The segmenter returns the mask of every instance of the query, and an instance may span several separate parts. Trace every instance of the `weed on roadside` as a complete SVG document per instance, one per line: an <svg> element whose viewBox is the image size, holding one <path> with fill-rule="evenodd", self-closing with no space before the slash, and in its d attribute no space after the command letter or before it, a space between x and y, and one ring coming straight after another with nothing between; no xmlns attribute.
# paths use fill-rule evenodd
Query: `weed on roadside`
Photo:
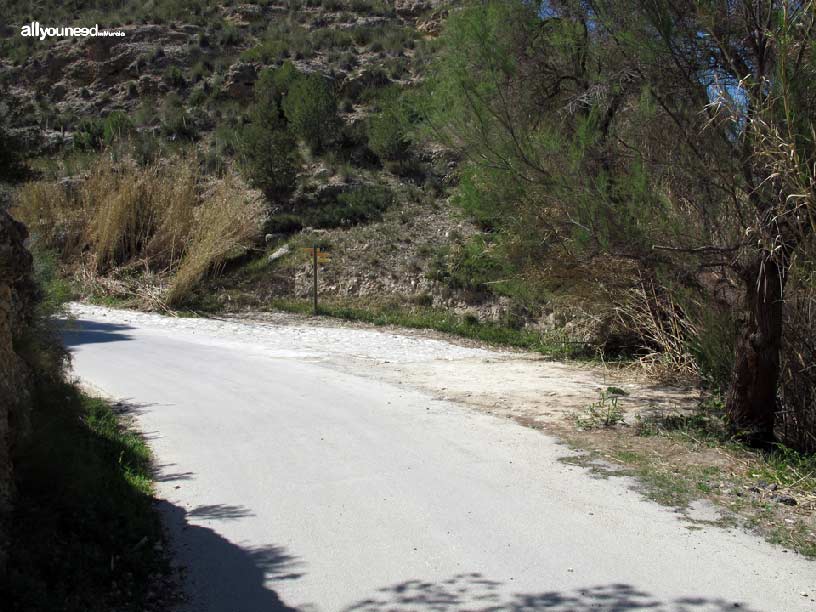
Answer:
<svg viewBox="0 0 816 612"><path fill-rule="evenodd" d="M612 427L624 423L624 414L618 403L621 396L626 395L626 392L617 387L607 387L607 389L601 392L599 400L591 404L585 409L584 413L575 416L576 425L580 428L585 430L601 427Z"/></svg>

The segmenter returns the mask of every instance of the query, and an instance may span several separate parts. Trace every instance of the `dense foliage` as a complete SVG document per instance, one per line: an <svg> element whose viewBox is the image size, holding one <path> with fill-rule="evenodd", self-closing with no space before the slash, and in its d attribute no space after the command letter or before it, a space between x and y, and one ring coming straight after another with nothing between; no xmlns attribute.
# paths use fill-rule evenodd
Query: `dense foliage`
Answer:
<svg viewBox="0 0 816 612"><path fill-rule="evenodd" d="M300 75L290 85L282 103L282 108L294 134L303 139L312 150L319 151L331 142L335 136L337 119L336 114L336 99L330 85L325 78L317 74Z"/></svg>
<svg viewBox="0 0 816 612"><path fill-rule="evenodd" d="M459 149L470 161L458 198L487 227L495 229L503 241L564 253L577 262L591 262L601 256L622 261L619 272L631 271L630 287L641 303L627 304L631 326L639 325L664 352L682 352L714 384L727 388L727 409L734 429L757 441L772 439L776 415L798 415L795 429L813 434L814 401L796 392L796 405L782 403L795 376L780 381L780 350L792 308L782 308L786 299L794 305L812 294L812 240L816 154L813 80L816 56L811 37L815 19L811 3L649 2L566 2L508 2L473 3L449 17L442 51L429 80L427 118L433 134ZM797 377L812 377L801 358L808 350L799 343ZM793 279L806 279L793 294L783 292ZM715 346L698 341L715 333L720 340Z"/></svg>

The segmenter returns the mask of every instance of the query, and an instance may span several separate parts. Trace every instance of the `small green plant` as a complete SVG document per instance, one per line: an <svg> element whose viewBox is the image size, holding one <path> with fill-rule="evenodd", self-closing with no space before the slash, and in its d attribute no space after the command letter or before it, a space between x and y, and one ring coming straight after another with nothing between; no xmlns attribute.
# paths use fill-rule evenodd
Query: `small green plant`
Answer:
<svg viewBox="0 0 816 612"><path fill-rule="evenodd" d="M108 115L102 123L103 137L105 143L109 145L130 135L133 131L134 127L128 116L122 111L114 111Z"/></svg>
<svg viewBox="0 0 816 612"><path fill-rule="evenodd" d="M392 114L385 112L371 118L368 127L369 148L382 160L394 161L401 159L405 154L408 143L404 128Z"/></svg>
<svg viewBox="0 0 816 612"><path fill-rule="evenodd" d="M435 254L429 274L429 278L443 283L452 289L466 290L471 292L484 293L497 288L495 283L511 275L511 271L505 260L497 250L497 246L489 236L478 235L463 243L459 242L451 235L450 244L443 247Z"/></svg>
<svg viewBox="0 0 816 612"><path fill-rule="evenodd" d="M303 27L287 20L283 20L270 25L259 44L243 52L241 56L244 60L266 64L272 64L290 57L297 59L313 56L315 49L309 31Z"/></svg>
<svg viewBox="0 0 816 612"><path fill-rule="evenodd" d="M85 151L97 150L102 146L104 138L104 127L101 121L93 118L87 118L82 120L75 131L73 143L75 148Z"/></svg>
<svg viewBox="0 0 816 612"><path fill-rule="evenodd" d="M186 110L178 96L170 95L165 101L162 107L161 114L161 130L164 135L172 140L179 139L193 140L197 134L197 130L195 117Z"/></svg>
<svg viewBox="0 0 816 612"><path fill-rule="evenodd" d="M605 390L601 391L599 400L591 404L585 409L585 413L576 417L576 424L585 429L594 429L600 427L608 428L624 423L624 414L618 403L619 399L625 392L615 387L609 387Z"/></svg>
<svg viewBox="0 0 816 612"><path fill-rule="evenodd" d="M287 61L277 68L262 70L254 86L254 107L252 112L254 118L266 116L269 122L279 124L282 117L281 105L284 97L288 92L293 83L302 75L291 62Z"/></svg>
<svg viewBox="0 0 816 612"><path fill-rule="evenodd" d="M163 78L168 85L175 88L179 88L184 86L186 82L182 70L177 66L174 65L167 68Z"/></svg>

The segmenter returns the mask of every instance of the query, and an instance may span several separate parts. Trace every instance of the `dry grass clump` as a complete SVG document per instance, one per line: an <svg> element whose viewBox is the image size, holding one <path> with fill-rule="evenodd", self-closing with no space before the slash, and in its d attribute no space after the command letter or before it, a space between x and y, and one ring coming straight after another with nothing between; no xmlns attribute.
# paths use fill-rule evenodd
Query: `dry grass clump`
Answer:
<svg viewBox="0 0 816 612"><path fill-rule="evenodd" d="M74 186L67 182L62 183L38 181L25 184L19 189L12 213L24 222L45 248L55 252L63 259L68 259L78 254L81 250L88 219L88 212L83 199L79 197Z"/></svg>
<svg viewBox="0 0 816 612"><path fill-rule="evenodd" d="M780 395L781 410L778 414L780 434L785 443L801 452L810 453L816 452L816 273L795 275L788 289L781 356Z"/></svg>
<svg viewBox="0 0 816 612"><path fill-rule="evenodd" d="M134 166L117 167L107 163L100 164L82 186L83 196L95 209L90 225L91 242L95 245L95 262L98 271L102 272L138 257L148 259L151 267L173 265L183 253L186 238L191 226L193 211L198 204L196 191L197 171L190 160L174 160L167 166L155 165L144 168Z"/></svg>
<svg viewBox="0 0 816 612"><path fill-rule="evenodd" d="M57 183L42 181L28 183L19 190L15 212L31 229L36 241L44 248L55 251L80 277L82 286L98 288L105 296L138 295L145 306L152 308L168 303L177 304L209 273L216 271L231 257L240 254L259 237L265 218L263 202L251 199L232 176L215 181L205 189L196 159L175 158L144 167L128 162L98 161L82 179ZM119 273L139 268L138 278L149 281L135 284ZM157 287L170 287L164 297ZM99 282L89 282L89 274L98 277Z"/></svg>
<svg viewBox="0 0 816 612"><path fill-rule="evenodd" d="M216 183L211 191L205 197L204 202L195 212L194 228L188 241L186 251L166 295L168 305L175 305L181 302L208 272L216 271L231 257L241 254L259 238L265 219L265 208L262 201L241 192L234 178L229 177Z"/></svg>
<svg viewBox="0 0 816 612"><path fill-rule="evenodd" d="M651 282L643 280L641 284L625 293L615 309L624 326L634 331L642 340L642 354L639 360L641 365L654 376L662 380L695 379L701 375L698 364L689 349L688 339L699 333L696 327L684 314L670 293L657 287Z"/></svg>

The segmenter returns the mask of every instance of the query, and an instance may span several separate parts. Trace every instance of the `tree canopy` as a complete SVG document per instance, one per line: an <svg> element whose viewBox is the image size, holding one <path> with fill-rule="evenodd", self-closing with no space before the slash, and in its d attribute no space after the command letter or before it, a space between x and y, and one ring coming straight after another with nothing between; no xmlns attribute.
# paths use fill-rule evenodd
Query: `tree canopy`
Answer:
<svg viewBox="0 0 816 612"><path fill-rule="evenodd" d="M739 308L740 330L732 338L737 348L726 402L734 428L758 439L771 439L779 400L777 396L784 321L784 288L798 266L807 265L815 213L816 113L814 79L816 56L813 45L814 8L811 2L686 0L679 1L611 0L525 2L506 0L471 4L451 14L443 38L443 47L426 88L426 116L432 132L465 155L470 162L459 197L507 235L534 235L548 248L558 248L586 261L603 254L634 263L640 275L667 292L708 288L703 275L711 274L743 294Z"/></svg>

